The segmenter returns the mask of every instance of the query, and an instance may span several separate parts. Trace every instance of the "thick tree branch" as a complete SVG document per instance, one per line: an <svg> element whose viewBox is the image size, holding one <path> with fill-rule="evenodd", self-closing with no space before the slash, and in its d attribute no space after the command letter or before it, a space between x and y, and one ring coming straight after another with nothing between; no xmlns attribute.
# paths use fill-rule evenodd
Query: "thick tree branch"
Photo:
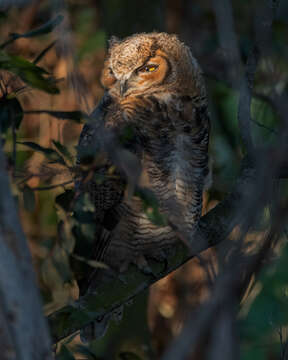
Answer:
<svg viewBox="0 0 288 360"><path fill-rule="evenodd" d="M217 244L226 239L236 224L239 223L239 204L249 195L246 190L248 184L254 183L254 170L249 163L244 162L243 171L232 193L206 215L201 218L198 231L193 239L191 239L191 248L190 253L179 240L175 247L175 251L167 258L168 264L167 269L163 269L164 264L154 262L150 264L155 276L145 275L135 268L131 268L126 273L121 276L121 280L117 278L108 284L101 284L97 290L97 294L87 294L78 301L59 310L49 316L48 319L50 325L53 341L56 342L72 334L92 321L103 316L131 299L157 281L176 269L199 253Z"/></svg>
<svg viewBox="0 0 288 360"><path fill-rule="evenodd" d="M234 20L230 0L214 0L213 3L220 45L228 67L228 75L233 86L239 89L238 122L239 129L242 140L248 153L252 156L254 151L254 147L251 132L251 120L250 115L251 95L254 76L256 70L257 58L254 48L250 55L245 70L244 70L239 49L237 37L235 31Z"/></svg>
<svg viewBox="0 0 288 360"><path fill-rule="evenodd" d="M127 272L121 275L121 279L115 278L112 283L99 285L97 289L97 294L88 294L72 304L64 307L48 316L48 320L50 325L53 341L56 342L72 334L92 321L103 316L131 299L154 283L179 267L189 260L203 251L218 244L227 239L233 228L244 220L250 219L256 215L255 207L262 208L264 199L259 198L259 192L262 193L262 187L266 187L261 176L255 169L246 157L242 162L242 171L231 193L211 211L201 218L198 230L191 242L191 252L179 241L175 247L175 251L167 258L168 266L163 270L164 264L153 262L150 265L154 273L154 277L141 273L138 269L131 266ZM286 159L282 164L273 149L259 149L259 151L265 159L265 164L276 163L278 171L276 173L271 170L269 174L271 178L269 182L274 178L282 177L288 175L283 169L287 168ZM261 186L259 186L259 175L261 182Z"/></svg>
<svg viewBox="0 0 288 360"><path fill-rule="evenodd" d="M13 198L10 190L10 186L5 167L5 157L0 146L0 240L0 328L1 338L0 345L1 359L6 360L47 360L51 359L51 347L48 329L42 311L42 307L38 290L30 253L23 233L21 227Z"/></svg>

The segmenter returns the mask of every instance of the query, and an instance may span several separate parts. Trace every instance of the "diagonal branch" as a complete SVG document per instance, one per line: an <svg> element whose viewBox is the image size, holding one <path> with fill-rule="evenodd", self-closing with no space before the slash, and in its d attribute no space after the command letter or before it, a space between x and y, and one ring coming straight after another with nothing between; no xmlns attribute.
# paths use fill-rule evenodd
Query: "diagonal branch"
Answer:
<svg viewBox="0 0 288 360"><path fill-rule="evenodd" d="M160 279L164 277L201 252L217 244L226 239L236 224L239 223L239 204L249 195L245 189L248 184L254 183L255 179L255 172L248 162L244 161L245 165L232 193L207 214L201 218L198 231L195 236L191 241L193 250L189 253L181 242L176 245L174 253L169 256L167 260L168 264L167 268L163 270L164 264L154 262L150 264L154 274L154 276L145 275L135 268L130 267L128 271L120 277L122 279L114 279L112 283L99 285L97 289L97 294L87 294L73 304L66 306L52 314L48 317L53 341L57 342L75 332L97 318L101 318L106 314L135 297L141 292Z"/></svg>

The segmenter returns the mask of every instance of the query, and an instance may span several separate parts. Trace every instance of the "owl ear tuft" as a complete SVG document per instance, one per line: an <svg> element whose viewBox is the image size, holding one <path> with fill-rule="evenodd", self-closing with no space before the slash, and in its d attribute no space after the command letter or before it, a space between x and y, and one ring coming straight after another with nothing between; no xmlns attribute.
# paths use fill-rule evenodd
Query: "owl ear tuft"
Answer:
<svg viewBox="0 0 288 360"><path fill-rule="evenodd" d="M109 48L110 48L119 43L120 43L121 40L117 37L116 36L112 36L109 40L108 42L109 44Z"/></svg>

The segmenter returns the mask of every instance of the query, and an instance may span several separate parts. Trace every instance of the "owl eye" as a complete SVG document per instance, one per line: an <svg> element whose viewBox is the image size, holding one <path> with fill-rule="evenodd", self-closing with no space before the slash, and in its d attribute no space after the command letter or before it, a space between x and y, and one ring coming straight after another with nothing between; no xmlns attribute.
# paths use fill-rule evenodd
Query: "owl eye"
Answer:
<svg viewBox="0 0 288 360"><path fill-rule="evenodd" d="M146 65L139 69L138 71L143 73L144 72L154 72L158 67L158 65L150 64L152 65Z"/></svg>

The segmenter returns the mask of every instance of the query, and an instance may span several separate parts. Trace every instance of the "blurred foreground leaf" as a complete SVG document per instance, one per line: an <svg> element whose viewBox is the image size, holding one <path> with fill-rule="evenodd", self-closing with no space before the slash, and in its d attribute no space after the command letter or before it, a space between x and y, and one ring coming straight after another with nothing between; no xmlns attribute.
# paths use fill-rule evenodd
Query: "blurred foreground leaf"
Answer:
<svg viewBox="0 0 288 360"><path fill-rule="evenodd" d="M23 58L19 56L9 55L2 51L0 51L0 69L4 69L13 73L20 77L24 82L33 87L41 90L51 94L58 94L59 92L58 88L55 85L52 80L43 76L45 74L49 74L45 70L39 67Z"/></svg>

